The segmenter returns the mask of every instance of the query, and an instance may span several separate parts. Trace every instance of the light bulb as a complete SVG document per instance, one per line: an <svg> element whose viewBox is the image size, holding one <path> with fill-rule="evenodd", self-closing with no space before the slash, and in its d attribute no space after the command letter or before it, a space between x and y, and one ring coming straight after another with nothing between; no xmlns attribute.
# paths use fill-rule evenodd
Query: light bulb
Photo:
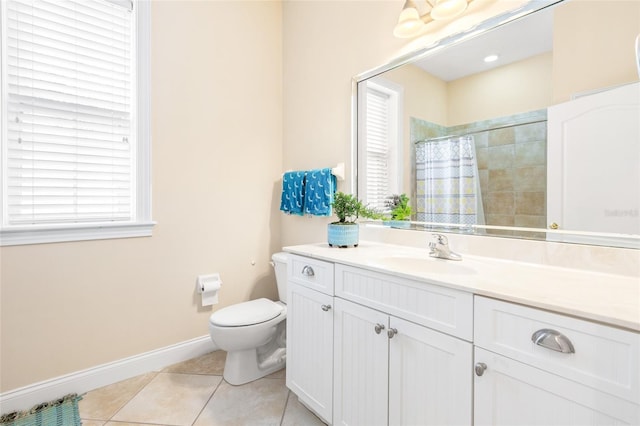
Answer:
<svg viewBox="0 0 640 426"><path fill-rule="evenodd" d="M446 20L451 19L457 16L466 10L467 6L467 0L436 0L436 4L432 9L430 13L431 17L435 20Z"/></svg>
<svg viewBox="0 0 640 426"><path fill-rule="evenodd" d="M403 9L400 14L397 25L394 27L393 35L399 38L409 38L418 34L425 23L420 18L420 16L412 0L407 0Z"/></svg>

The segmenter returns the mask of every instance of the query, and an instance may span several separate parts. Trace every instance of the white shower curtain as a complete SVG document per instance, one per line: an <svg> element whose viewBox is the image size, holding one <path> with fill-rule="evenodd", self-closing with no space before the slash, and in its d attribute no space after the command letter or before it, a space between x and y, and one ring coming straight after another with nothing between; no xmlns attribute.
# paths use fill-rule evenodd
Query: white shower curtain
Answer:
<svg viewBox="0 0 640 426"><path fill-rule="evenodd" d="M472 135L462 137L448 137L416 142L417 215L418 221L465 225L484 224L484 215L481 197L476 153L474 141Z"/></svg>

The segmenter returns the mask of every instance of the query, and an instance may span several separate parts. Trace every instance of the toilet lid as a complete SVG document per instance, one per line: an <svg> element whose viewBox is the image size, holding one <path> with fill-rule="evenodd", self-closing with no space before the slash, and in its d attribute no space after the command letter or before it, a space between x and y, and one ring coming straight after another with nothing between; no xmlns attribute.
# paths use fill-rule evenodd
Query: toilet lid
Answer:
<svg viewBox="0 0 640 426"><path fill-rule="evenodd" d="M242 326L256 324L267 321L276 317L282 313L284 309L283 306L265 298L254 300L233 305L222 309L212 314L209 321L214 325L230 327L237 326Z"/></svg>

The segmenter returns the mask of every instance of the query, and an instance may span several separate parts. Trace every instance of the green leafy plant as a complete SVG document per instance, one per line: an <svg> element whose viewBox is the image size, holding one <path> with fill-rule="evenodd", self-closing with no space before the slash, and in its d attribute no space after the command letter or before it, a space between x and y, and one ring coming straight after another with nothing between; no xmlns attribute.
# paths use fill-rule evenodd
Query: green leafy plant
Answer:
<svg viewBox="0 0 640 426"><path fill-rule="evenodd" d="M385 203L390 210L391 220L410 220L412 212L411 206L409 204L410 199L407 195L403 193L404 194L395 194L388 197Z"/></svg>
<svg viewBox="0 0 640 426"><path fill-rule="evenodd" d="M382 219L383 215L372 209L366 206L359 200L355 196L341 192L336 192L332 205L334 213L339 219L337 222L332 222L332 224L354 224L359 217L374 219Z"/></svg>

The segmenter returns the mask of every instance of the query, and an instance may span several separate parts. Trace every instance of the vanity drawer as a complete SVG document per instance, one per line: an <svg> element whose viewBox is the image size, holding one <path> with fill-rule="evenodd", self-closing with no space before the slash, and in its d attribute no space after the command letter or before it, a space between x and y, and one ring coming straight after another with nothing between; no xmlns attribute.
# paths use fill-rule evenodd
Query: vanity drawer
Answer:
<svg viewBox="0 0 640 426"><path fill-rule="evenodd" d="M445 333L468 341L472 341L473 327L473 294L413 280L401 278L395 276L342 265L335 264L335 291L337 296Z"/></svg>
<svg viewBox="0 0 640 426"><path fill-rule="evenodd" d="M638 404L640 400L640 334L537 309L478 296L476 295L474 305L474 341L475 345L596 389ZM535 344L531 337L535 334L541 340L540 344ZM554 345L556 341L563 342L565 352L560 352L561 346ZM573 349L573 353L566 342L570 342ZM565 337L553 337L559 333ZM551 349L543 345L556 348Z"/></svg>
<svg viewBox="0 0 640 426"><path fill-rule="evenodd" d="M334 264L332 263L297 255L290 254L289 258L288 267L288 280L323 293L333 296L334 290Z"/></svg>

